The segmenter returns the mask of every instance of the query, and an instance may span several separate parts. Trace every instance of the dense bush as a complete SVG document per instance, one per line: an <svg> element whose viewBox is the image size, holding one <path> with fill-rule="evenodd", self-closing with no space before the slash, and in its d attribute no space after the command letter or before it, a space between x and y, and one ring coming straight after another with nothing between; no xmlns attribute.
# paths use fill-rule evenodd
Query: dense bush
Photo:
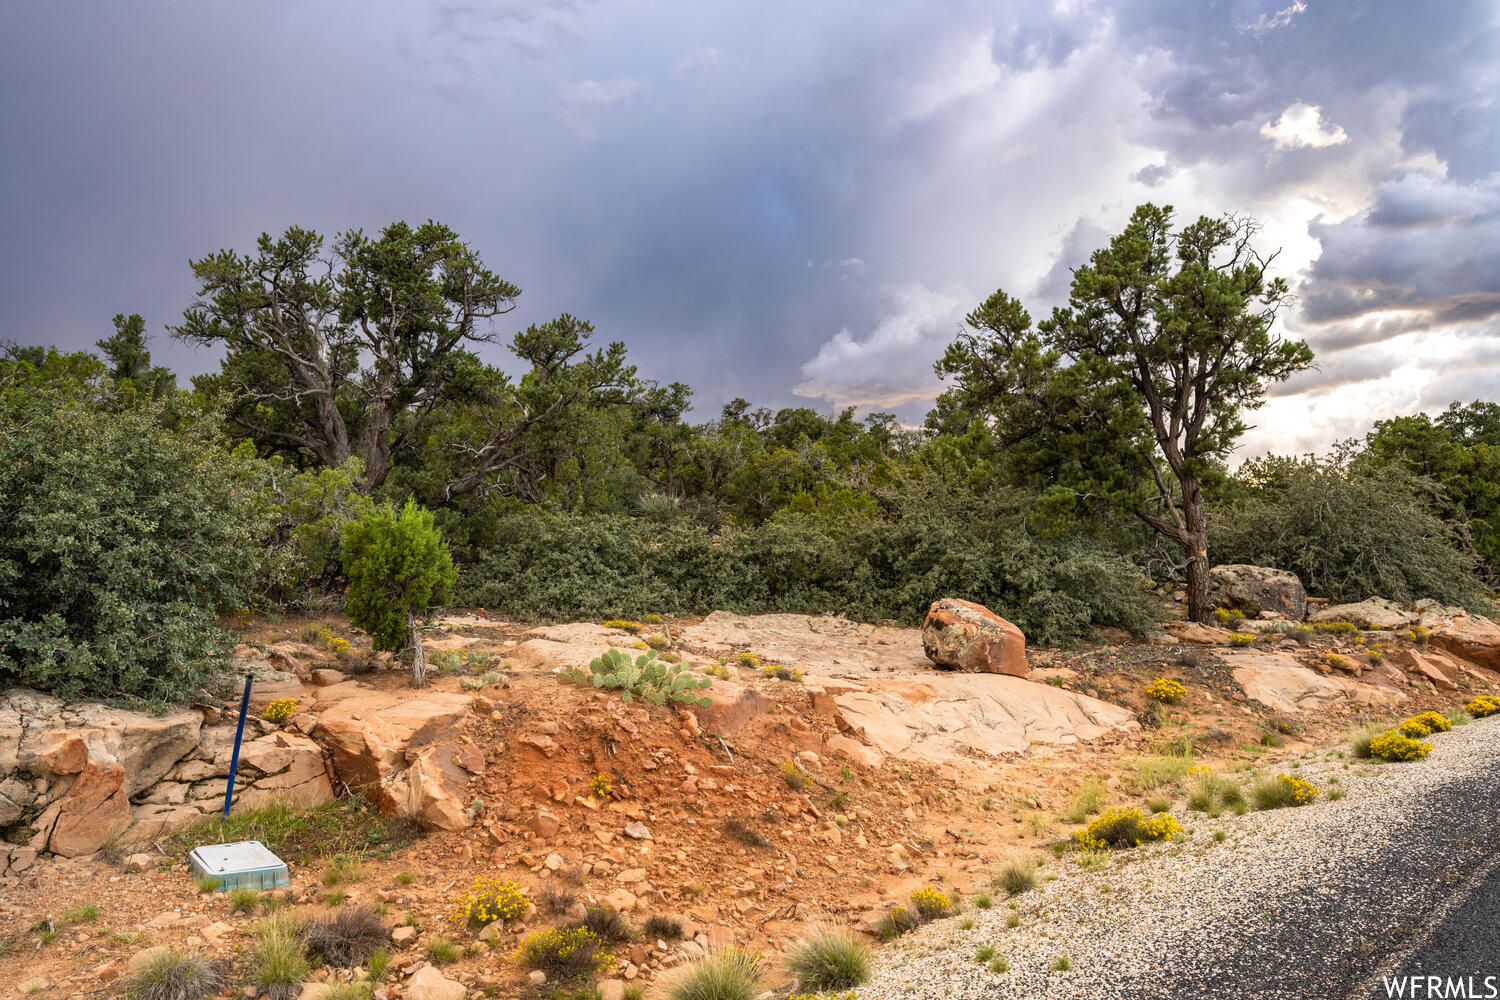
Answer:
<svg viewBox="0 0 1500 1000"><path fill-rule="evenodd" d="M1479 588L1473 557L1463 551L1454 525L1435 515L1425 492L1431 485L1398 467L1358 461L1340 453L1328 459L1271 457L1246 463L1237 476L1241 489L1234 499L1215 510L1210 525L1210 551L1216 564L1245 563L1275 567L1296 573L1310 593L1340 602L1358 601L1375 594L1403 603L1427 597L1481 611L1491 610Z"/></svg>
<svg viewBox="0 0 1500 1000"><path fill-rule="evenodd" d="M1032 641L1044 644L1078 639L1093 625L1113 625L1140 633L1150 628L1155 613L1138 568L1105 540L1082 534L1048 537L1028 530L1023 506L1014 495L975 495L928 481L909 483L891 496L884 516L857 515L834 529L818 513L784 513L758 526L729 527L717 538L688 517L666 522L613 515L569 516L512 504L496 520L491 542L474 552L460 575L459 601L523 619L637 617L650 613L691 614L720 609L741 612L843 613L867 622L887 618L919 625L931 601L953 595L983 603L1020 626Z"/></svg>
<svg viewBox="0 0 1500 1000"><path fill-rule="evenodd" d="M276 515L266 507L257 459L226 449L219 418L177 397L165 400L119 392L76 369L80 362L52 355L39 367L21 363L0 364L0 557L0 683L21 683L61 694L125 695L154 700L183 699L210 682L232 649L233 637L216 620L250 604L268 563L265 543Z"/></svg>
<svg viewBox="0 0 1500 1000"><path fill-rule="evenodd" d="M1074 838L1083 850L1101 850L1107 848L1132 848L1144 842L1167 839L1181 832L1181 826L1175 818L1166 813L1145 818L1138 808L1110 808L1075 833Z"/></svg>

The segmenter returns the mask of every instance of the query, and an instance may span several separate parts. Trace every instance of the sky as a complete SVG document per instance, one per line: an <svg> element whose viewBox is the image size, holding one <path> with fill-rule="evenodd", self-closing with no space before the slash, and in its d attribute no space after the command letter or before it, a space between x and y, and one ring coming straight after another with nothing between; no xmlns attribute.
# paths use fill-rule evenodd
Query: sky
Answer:
<svg viewBox="0 0 1500 1000"><path fill-rule="evenodd" d="M624 340L644 377L694 386L696 419L710 419L736 395L757 405L886 410L918 423L942 387L931 368L969 311L1001 287L1041 317L1066 298L1070 273L1145 201L1174 205L1181 220L1233 212L1261 222L1260 243L1297 295L1279 330L1312 344L1319 366L1273 389L1240 454L1317 452L1385 417L1500 396L1500 12L1495 2L1315 0L1025 3L676 0L371 0L307 3L6 3L0 43L0 339L83 348L108 335L114 313L144 314L155 359L186 375L215 369L218 357L168 335L195 294L188 261L297 225L328 233L432 218L450 225L523 294L503 333L568 312L593 322L598 341Z"/></svg>

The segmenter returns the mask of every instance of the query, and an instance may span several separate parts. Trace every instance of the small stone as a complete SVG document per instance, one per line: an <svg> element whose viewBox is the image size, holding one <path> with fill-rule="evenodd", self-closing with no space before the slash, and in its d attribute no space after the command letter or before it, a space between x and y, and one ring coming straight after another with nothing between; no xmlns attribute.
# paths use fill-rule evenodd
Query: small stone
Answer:
<svg viewBox="0 0 1500 1000"><path fill-rule="evenodd" d="M564 864L564 858L559 854L554 853L547 856L544 863L546 868L551 871L556 872L560 870Z"/></svg>
<svg viewBox="0 0 1500 1000"><path fill-rule="evenodd" d="M467 991L462 984L446 978L436 967L428 965L419 970L406 984L405 995L408 1000L462 1000Z"/></svg>
<svg viewBox="0 0 1500 1000"><path fill-rule="evenodd" d="M391 932L391 937L392 943L398 946L403 946L412 943L416 939L418 931L415 927L403 925L393 928Z"/></svg>
<svg viewBox="0 0 1500 1000"><path fill-rule="evenodd" d="M154 860L152 855L145 853L137 853L128 856L123 863L124 869L128 872L140 873L146 870L152 866Z"/></svg>
<svg viewBox="0 0 1500 1000"><path fill-rule="evenodd" d="M603 901L611 908L623 913L633 910L637 904L637 897L627 889L618 888L606 895Z"/></svg>
<svg viewBox="0 0 1500 1000"><path fill-rule="evenodd" d="M528 975L528 980L531 985L536 986L540 986L545 984L547 980L545 972L538 970L532 970Z"/></svg>
<svg viewBox="0 0 1500 1000"><path fill-rule="evenodd" d="M625 984L622 980L612 979L608 980L601 980L597 985L597 989L600 1000L623 1000Z"/></svg>

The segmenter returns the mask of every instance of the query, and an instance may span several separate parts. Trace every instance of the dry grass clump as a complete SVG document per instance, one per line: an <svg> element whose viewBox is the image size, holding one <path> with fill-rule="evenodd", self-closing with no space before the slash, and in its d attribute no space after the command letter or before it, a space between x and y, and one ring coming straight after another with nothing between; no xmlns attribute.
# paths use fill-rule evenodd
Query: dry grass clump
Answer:
<svg viewBox="0 0 1500 1000"><path fill-rule="evenodd" d="M609 907L600 905L589 905L586 911L585 917L578 926L591 932L601 941L610 942L624 942L630 940L631 936L630 928L619 912Z"/></svg>
<svg viewBox="0 0 1500 1000"><path fill-rule="evenodd" d="M251 981L273 1000L289 1000L298 995L310 971L310 964L302 937L302 922L296 915L287 911L281 911L264 920L257 931L256 942L251 958Z"/></svg>
<svg viewBox="0 0 1500 1000"><path fill-rule="evenodd" d="M762 961L759 954L733 947L729 947L712 952L705 957L682 966L669 980L666 986L666 996L672 1000L756 1000L762 992Z"/></svg>
<svg viewBox="0 0 1500 1000"><path fill-rule="evenodd" d="M156 956L138 973L125 983L125 994L128 1000L198 1000L217 992L224 984L224 976L217 964L205 957L171 949Z"/></svg>
<svg viewBox="0 0 1500 1000"><path fill-rule="evenodd" d="M1062 813L1063 817L1071 823L1081 823L1101 809L1105 800L1106 788L1102 782L1094 778L1090 778L1083 781L1079 789L1069 800Z"/></svg>
<svg viewBox="0 0 1500 1000"><path fill-rule="evenodd" d="M674 918L662 915L652 915L646 919L642 926L643 933L650 939L671 942L681 940L683 936L683 927L681 922Z"/></svg>
<svg viewBox="0 0 1500 1000"><path fill-rule="evenodd" d="M1023 859L1013 858L1004 863L992 880L991 885L993 889L1004 892L1011 897L1022 894L1035 888L1035 866Z"/></svg>
<svg viewBox="0 0 1500 1000"><path fill-rule="evenodd" d="M389 932L380 916L367 904L347 909L341 909L331 918L315 918L307 921L302 928L302 938L310 953L321 956L325 963L336 968L349 968L362 964L369 955L389 940Z"/></svg>
<svg viewBox="0 0 1500 1000"><path fill-rule="evenodd" d="M820 992L851 989L863 984L870 975L871 955L870 948L843 929L822 925L814 927L786 953L786 966L795 978L800 989Z"/></svg>

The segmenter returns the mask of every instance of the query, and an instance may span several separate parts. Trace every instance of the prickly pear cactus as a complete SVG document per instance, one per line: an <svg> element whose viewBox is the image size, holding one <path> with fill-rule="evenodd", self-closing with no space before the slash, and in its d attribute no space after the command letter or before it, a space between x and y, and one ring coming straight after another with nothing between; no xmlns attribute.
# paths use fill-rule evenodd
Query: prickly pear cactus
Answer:
<svg viewBox="0 0 1500 1000"><path fill-rule="evenodd" d="M700 696L695 692L711 687L712 679L694 676L683 664L668 664L656 659L654 649L632 660L629 655L618 649L612 649L590 662L593 687L603 689L620 689L622 700L631 701L640 698L661 706L670 701L707 707L712 702L707 696Z"/></svg>

